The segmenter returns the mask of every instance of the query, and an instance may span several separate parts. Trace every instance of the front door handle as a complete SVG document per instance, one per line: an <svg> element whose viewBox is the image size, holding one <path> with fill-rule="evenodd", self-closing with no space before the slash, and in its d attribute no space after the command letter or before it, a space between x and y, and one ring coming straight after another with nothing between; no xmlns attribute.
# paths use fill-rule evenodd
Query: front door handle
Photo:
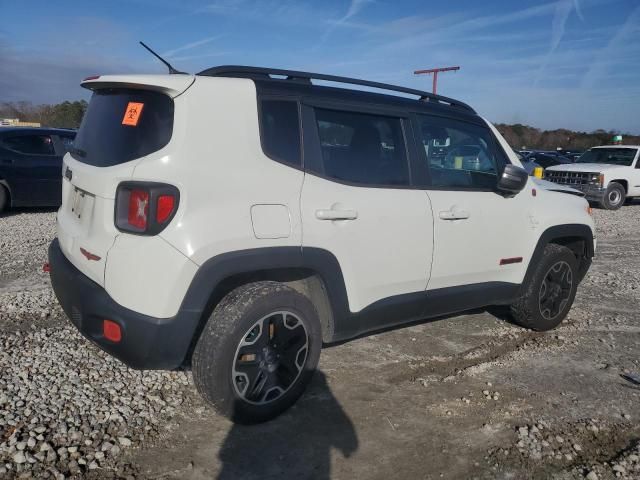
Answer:
<svg viewBox="0 0 640 480"><path fill-rule="evenodd" d="M13 160L11 159L2 159L1 158L0 163L5 164L13 164Z"/></svg>
<svg viewBox="0 0 640 480"><path fill-rule="evenodd" d="M455 209L453 208L447 211L443 211L439 213L439 218L443 220L459 220L466 219L470 218L470 214L468 211Z"/></svg>
<svg viewBox="0 0 640 480"><path fill-rule="evenodd" d="M320 210L316 210L315 214L317 219L322 220L353 220L357 219L358 215L357 211L353 210L322 209Z"/></svg>

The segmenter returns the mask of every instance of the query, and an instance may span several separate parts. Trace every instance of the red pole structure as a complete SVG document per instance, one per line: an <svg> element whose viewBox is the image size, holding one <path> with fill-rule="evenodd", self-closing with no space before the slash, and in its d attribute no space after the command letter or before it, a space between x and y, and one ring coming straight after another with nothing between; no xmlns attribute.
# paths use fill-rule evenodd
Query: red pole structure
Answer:
<svg viewBox="0 0 640 480"><path fill-rule="evenodd" d="M418 75L421 74L433 74L433 83L432 92L437 95L437 78L439 72L454 71L460 70L460 66L453 66L451 67L444 67L414 71L414 74Z"/></svg>

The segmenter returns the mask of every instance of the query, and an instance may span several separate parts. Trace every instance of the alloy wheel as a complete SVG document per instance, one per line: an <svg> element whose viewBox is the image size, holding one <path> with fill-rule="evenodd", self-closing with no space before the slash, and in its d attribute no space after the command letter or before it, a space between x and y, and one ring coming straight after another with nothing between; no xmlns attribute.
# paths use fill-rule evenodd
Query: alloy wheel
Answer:
<svg viewBox="0 0 640 480"><path fill-rule="evenodd" d="M232 370L232 382L237 395L245 401L258 405L268 404L283 396L294 384L302 372L308 355L309 341L307 329L297 314L287 311L277 311L263 317L254 324L243 336L236 350Z"/></svg>
<svg viewBox="0 0 640 480"><path fill-rule="evenodd" d="M559 261L552 265L544 276L539 292L539 304L540 312L545 319L550 320L554 319L563 311L570 299L573 285L573 273L569 264L564 261Z"/></svg>

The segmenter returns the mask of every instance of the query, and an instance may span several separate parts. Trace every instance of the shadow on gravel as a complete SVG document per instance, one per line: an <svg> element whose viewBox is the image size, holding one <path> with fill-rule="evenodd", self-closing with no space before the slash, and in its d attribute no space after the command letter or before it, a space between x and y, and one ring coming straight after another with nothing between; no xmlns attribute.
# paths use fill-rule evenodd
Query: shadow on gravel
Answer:
<svg viewBox="0 0 640 480"><path fill-rule="evenodd" d="M0 212L0 218L13 216L21 214L38 213L49 213L56 212L59 207L16 207Z"/></svg>
<svg viewBox="0 0 640 480"><path fill-rule="evenodd" d="M358 440L354 426L332 393L322 372L317 371L306 393L295 407L276 419L263 424L250 426L234 425L228 433L218 455L222 465L218 480L244 479L277 479L286 478L328 480L331 476L331 451L336 448L348 459L358 448Z"/></svg>

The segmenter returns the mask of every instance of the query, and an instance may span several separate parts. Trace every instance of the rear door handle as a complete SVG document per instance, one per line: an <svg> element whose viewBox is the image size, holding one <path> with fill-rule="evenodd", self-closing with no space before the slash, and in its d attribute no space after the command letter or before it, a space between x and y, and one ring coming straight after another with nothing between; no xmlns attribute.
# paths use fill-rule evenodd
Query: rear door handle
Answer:
<svg viewBox="0 0 640 480"><path fill-rule="evenodd" d="M455 209L452 209L447 211L443 211L439 213L439 218L443 220L459 220L466 219L470 218L470 214L468 211Z"/></svg>
<svg viewBox="0 0 640 480"><path fill-rule="evenodd" d="M317 219L324 220L353 220L357 219L358 215L357 211L353 210L344 210L324 209L320 209L322 210L317 210L315 214Z"/></svg>
<svg viewBox="0 0 640 480"><path fill-rule="evenodd" d="M5 164L13 164L13 160L11 159L2 159L1 158L0 163Z"/></svg>

